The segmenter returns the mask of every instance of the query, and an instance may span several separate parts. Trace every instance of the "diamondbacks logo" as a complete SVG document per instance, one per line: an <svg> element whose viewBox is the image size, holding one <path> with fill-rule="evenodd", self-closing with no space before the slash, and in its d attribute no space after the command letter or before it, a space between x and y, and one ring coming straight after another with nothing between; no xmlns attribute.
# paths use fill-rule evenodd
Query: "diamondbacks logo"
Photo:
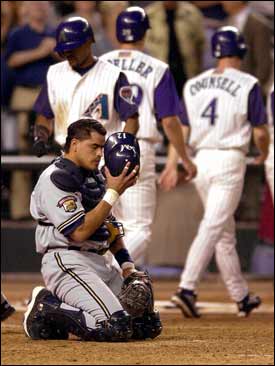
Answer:
<svg viewBox="0 0 275 366"><path fill-rule="evenodd" d="M64 212L74 212L77 208L77 201L76 197L72 196L67 196L63 198L58 202L57 207L62 208L62 206L64 210L66 211Z"/></svg>
<svg viewBox="0 0 275 366"><path fill-rule="evenodd" d="M143 97L143 92L140 86L136 84L131 84L131 85L120 88L119 93L120 97L130 104L134 104L138 106L140 105Z"/></svg>

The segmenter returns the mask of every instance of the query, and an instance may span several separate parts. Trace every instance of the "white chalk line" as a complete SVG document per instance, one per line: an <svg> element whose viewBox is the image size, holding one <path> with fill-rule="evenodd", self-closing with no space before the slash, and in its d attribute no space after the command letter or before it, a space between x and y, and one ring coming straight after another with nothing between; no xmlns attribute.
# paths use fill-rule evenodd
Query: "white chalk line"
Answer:
<svg viewBox="0 0 275 366"><path fill-rule="evenodd" d="M197 306L201 314L236 314L237 310L236 304L232 303L210 302L197 302ZM155 305L156 309L163 313L177 313L180 311L172 302L168 301L155 301ZM274 313L274 305L268 304L261 304L260 307L254 310L253 313ZM26 312L27 307L24 303L20 302L15 302L13 305L18 312Z"/></svg>

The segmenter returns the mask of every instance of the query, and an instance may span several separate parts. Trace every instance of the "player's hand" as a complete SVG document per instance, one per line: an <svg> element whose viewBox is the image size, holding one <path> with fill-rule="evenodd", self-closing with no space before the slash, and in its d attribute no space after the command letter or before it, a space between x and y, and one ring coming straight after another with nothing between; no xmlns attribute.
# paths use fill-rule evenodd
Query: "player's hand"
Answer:
<svg viewBox="0 0 275 366"><path fill-rule="evenodd" d="M197 168L195 164L189 159L185 159L187 160L183 161L183 166L186 174L185 175L185 181L188 182L195 178L197 174Z"/></svg>
<svg viewBox="0 0 275 366"><path fill-rule="evenodd" d="M122 272L122 275L124 279L128 277L130 275L135 272L137 272L137 270L132 268L126 268L128 269L124 269Z"/></svg>
<svg viewBox="0 0 275 366"><path fill-rule="evenodd" d="M47 37L43 39L37 49L41 58L44 57L48 56L53 50L56 44L56 43L54 39L55 38Z"/></svg>
<svg viewBox="0 0 275 366"><path fill-rule="evenodd" d="M106 165L105 168L105 172L107 183L107 188L113 189L120 195L128 188L136 184L138 177L139 170L139 166L137 166L132 170L130 174L128 174L128 171L131 164L129 161L125 166L122 172L119 176L115 177L112 176Z"/></svg>
<svg viewBox="0 0 275 366"><path fill-rule="evenodd" d="M40 157L41 157L48 154L49 150L49 146L43 140L39 139L40 140L35 141L32 147L32 152L35 156Z"/></svg>
<svg viewBox="0 0 275 366"><path fill-rule="evenodd" d="M161 174L159 179L158 182L158 183L160 187L163 191L167 192L175 188L178 182L178 174L177 167L171 166L166 166L166 167Z"/></svg>
<svg viewBox="0 0 275 366"><path fill-rule="evenodd" d="M267 158L267 156L265 155L260 155L256 157L255 158L252 162L252 166L253 165L259 166L264 164Z"/></svg>

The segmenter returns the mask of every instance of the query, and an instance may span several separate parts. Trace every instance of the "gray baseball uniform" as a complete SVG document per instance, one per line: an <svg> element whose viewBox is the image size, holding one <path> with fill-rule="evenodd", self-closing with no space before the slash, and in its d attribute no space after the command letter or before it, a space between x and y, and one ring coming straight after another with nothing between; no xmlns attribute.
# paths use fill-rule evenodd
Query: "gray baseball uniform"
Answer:
<svg viewBox="0 0 275 366"><path fill-rule="evenodd" d="M112 313L123 309L116 296L121 288L122 278L118 271L108 263L104 256L98 254L98 250L108 248L108 241L87 240L81 243L72 241L69 236L83 221L85 216L85 209L82 203L82 197L80 192L66 192L58 188L51 180L51 175L57 168L54 162L42 173L35 187L31 197L30 210L33 218L39 222L36 231L36 251L43 254L41 270L46 287L64 303L62 306L69 309L77 308L83 310L89 327L94 328L97 321L108 319Z"/></svg>

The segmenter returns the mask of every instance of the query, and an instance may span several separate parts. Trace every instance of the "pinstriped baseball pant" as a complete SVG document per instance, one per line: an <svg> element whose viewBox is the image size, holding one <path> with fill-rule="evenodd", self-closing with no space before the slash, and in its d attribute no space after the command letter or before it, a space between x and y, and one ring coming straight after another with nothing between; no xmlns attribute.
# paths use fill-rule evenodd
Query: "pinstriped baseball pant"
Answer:
<svg viewBox="0 0 275 366"><path fill-rule="evenodd" d="M156 185L155 162L155 151L154 144L152 143L140 140L141 160L140 175L136 185L127 189L122 195L114 208L113 212L117 219L123 223L125 234L124 241L127 248L135 263L139 265L144 263L145 256L147 247L150 243L152 232L152 225L155 213L156 205Z"/></svg>
<svg viewBox="0 0 275 366"><path fill-rule="evenodd" d="M47 289L57 296L62 302L74 308L83 310L86 319L90 327L95 327L97 321L102 321L107 319L115 312L123 309L117 297L121 289L123 280L121 276L115 268L110 266L105 258L94 253L60 249L49 252L43 256L41 272Z"/></svg>
<svg viewBox="0 0 275 366"><path fill-rule="evenodd" d="M272 133L271 131L271 141L269 149L269 155L266 161L265 166L266 175L270 190L272 195L273 203L274 205L274 128Z"/></svg>
<svg viewBox="0 0 275 366"><path fill-rule="evenodd" d="M194 181L197 190L202 200L204 207L204 215L199 227L198 232L189 250L184 270L181 277L180 287L192 290L195 290L197 284L214 254L219 270L231 297L235 301L240 301L248 294L248 286L242 275L238 255L236 249L236 240L234 215L240 200L242 192L246 167L245 155L241 151L235 150L200 150L195 159L198 169L198 175Z"/></svg>

